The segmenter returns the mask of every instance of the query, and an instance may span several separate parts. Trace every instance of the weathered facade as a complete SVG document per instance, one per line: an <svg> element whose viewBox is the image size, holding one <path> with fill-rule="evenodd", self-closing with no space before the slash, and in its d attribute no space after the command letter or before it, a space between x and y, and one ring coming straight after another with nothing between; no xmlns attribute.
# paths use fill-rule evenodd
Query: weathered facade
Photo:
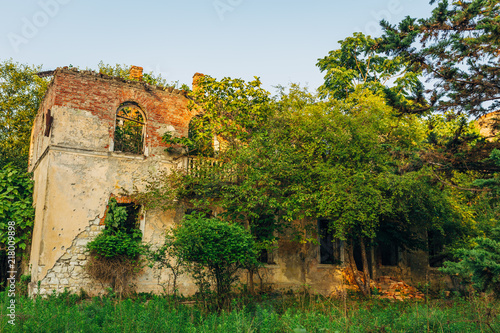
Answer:
<svg viewBox="0 0 500 333"><path fill-rule="evenodd" d="M482 116L476 121L476 125L481 135L491 141L495 139L499 132L499 126L500 114L499 110L494 112L491 112Z"/></svg>
<svg viewBox="0 0 500 333"><path fill-rule="evenodd" d="M129 81L96 73L59 67L54 73L53 79L33 125L30 158L30 169L35 175L34 203L36 212L30 261L31 281L30 294L44 294L64 291L78 292L81 288L91 294L101 293L106 288L87 274L84 267L88 259L87 243L96 237L104 227L103 223L108 201L114 196L121 204L129 201L127 194L145 188L147 179L187 164L185 159L165 151L166 146L161 140L163 133L170 132L185 136L188 132L188 125L195 112L188 108L188 100L183 91L172 89L165 90L137 81ZM307 285L314 291L329 294L341 287L342 277L339 263L343 259L341 243L297 244L283 235L276 250L268 256L268 263L255 278L256 283L262 282L275 288L296 288ZM377 252L372 250L371 257L373 276L389 274L401 277L418 276L417 271L425 276L428 264L426 254L396 254L384 264ZM163 242L165 229L179 222L185 212L180 208L172 211L140 211L140 224L144 242L159 245ZM146 267L140 273L134 283L138 292L162 292L171 279L169 270L159 271ZM142 131L138 148L125 148L117 142L118 131L127 120ZM195 285L188 276L181 276L178 282L179 291L185 295L195 292ZM131 113L123 112L124 108L133 109L140 118L129 119ZM246 281L247 276L243 273L242 280Z"/></svg>

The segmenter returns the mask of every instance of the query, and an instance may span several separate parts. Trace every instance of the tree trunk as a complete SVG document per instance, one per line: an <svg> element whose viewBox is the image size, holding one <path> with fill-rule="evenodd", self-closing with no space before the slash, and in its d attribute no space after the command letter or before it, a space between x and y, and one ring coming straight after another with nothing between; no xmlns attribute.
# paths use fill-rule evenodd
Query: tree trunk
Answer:
<svg viewBox="0 0 500 333"><path fill-rule="evenodd" d="M371 292L370 285L370 275L366 251L365 240L362 236L360 239L360 245L362 261L364 278L364 287L367 293L364 295L370 296Z"/></svg>
<svg viewBox="0 0 500 333"><path fill-rule="evenodd" d="M356 263L354 257L354 247L353 240L351 239L348 244L349 244L347 248L347 254L349 265L350 271L357 285L364 296L369 296L369 290L367 291L365 287L365 285L362 279L356 266Z"/></svg>

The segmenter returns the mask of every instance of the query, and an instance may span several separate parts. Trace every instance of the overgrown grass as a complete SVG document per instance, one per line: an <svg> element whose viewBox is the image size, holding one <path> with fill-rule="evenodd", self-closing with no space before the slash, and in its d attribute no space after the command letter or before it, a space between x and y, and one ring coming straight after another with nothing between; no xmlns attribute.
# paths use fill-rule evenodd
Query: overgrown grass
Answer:
<svg viewBox="0 0 500 333"><path fill-rule="evenodd" d="M475 297L467 299L458 298L451 300L434 300L426 302L392 302L384 300L359 300L351 299L346 301L300 295L266 295L256 298L234 298L230 310L218 313L209 311L200 304L185 304L185 299L144 295L120 301L110 297L87 299L74 295L65 294L46 298L31 299L24 297L17 298L15 326L10 325L6 316L9 299L6 293L0 293L0 332L161 332L500 332L500 305L485 298Z"/></svg>

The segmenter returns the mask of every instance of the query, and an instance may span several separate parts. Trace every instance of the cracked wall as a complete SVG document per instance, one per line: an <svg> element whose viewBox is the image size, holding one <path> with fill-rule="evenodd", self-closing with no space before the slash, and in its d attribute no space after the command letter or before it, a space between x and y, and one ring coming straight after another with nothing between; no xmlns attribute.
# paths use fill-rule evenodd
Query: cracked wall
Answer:
<svg viewBox="0 0 500 333"><path fill-rule="evenodd" d="M89 72L82 72L66 69L58 69L37 115L33 128L30 152L30 169L34 174L35 186L34 191L35 221L30 261L30 268L32 279L32 292L44 293L64 290L77 291L82 288L88 291L97 291L103 289L90 279L82 269L87 259L86 244L94 238L102 228L97 223L104 215L110 196L120 197L144 188L149 177L183 166L184 160L164 151L167 146L161 142L161 135L167 131L186 136L189 121L194 113L187 108L188 100L181 91L170 89L166 91L138 82L130 82ZM120 104L125 102L134 102L140 105L146 116L144 154L113 152L115 117ZM147 222L144 226L143 241L160 245L163 241L163 232L175 222L177 214L173 212L146 212ZM136 282L139 290L154 292L157 288L152 277L153 273L145 269ZM45 121L49 113L53 118L52 122Z"/></svg>

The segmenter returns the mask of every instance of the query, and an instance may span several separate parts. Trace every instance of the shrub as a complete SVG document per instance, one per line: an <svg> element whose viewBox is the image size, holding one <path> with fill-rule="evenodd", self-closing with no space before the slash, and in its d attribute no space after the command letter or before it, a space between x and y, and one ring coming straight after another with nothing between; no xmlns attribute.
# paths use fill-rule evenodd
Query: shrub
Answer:
<svg viewBox="0 0 500 333"><path fill-rule="evenodd" d="M15 228L16 246L24 251L31 241L31 235L34 219L34 212L32 200L33 190L33 183L30 178L30 175L21 169L10 164L0 168L0 251L4 251L8 248L9 231L11 231L9 222L14 222Z"/></svg>
<svg viewBox="0 0 500 333"><path fill-rule="evenodd" d="M239 269L246 268L258 264L257 258L258 254L251 234L241 226L233 224L214 218L208 218L198 212L185 216L181 224L172 230L173 243L172 244L176 249L175 253L183 260L202 267L206 269L207 275L215 282L216 290L219 300L223 300L230 290L233 283L237 279L236 274ZM201 271L197 270L194 275L199 274Z"/></svg>
<svg viewBox="0 0 500 333"><path fill-rule="evenodd" d="M138 257L142 252L142 248L139 241L133 236L123 231L119 231L112 233L108 232L106 228L102 233L97 236L93 241L88 244L88 249L103 257L107 258L122 257L122 256L134 259Z"/></svg>
<svg viewBox="0 0 500 333"><path fill-rule="evenodd" d="M500 241L492 238L477 238L475 246L471 249L464 248L457 250L455 255L460 260L457 262L445 262L441 271L453 275L457 275L468 281L472 282L475 288L481 291L493 291L496 297L500 299Z"/></svg>
<svg viewBox="0 0 500 333"><path fill-rule="evenodd" d="M90 258L86 266L88 273L93 277L103 283L110 284L112 289L120 295L127 294L131 291L129 284L132 277L139 272L142 262L139 257L144 251L144 247L141 243L142 235L141 231L133 226L127 225L128 217L127 208L118 206L115 198L111 198L109 203L105 221L106 226L102 233L98 235L95 239L86 245L91 254Z"/></svg>

